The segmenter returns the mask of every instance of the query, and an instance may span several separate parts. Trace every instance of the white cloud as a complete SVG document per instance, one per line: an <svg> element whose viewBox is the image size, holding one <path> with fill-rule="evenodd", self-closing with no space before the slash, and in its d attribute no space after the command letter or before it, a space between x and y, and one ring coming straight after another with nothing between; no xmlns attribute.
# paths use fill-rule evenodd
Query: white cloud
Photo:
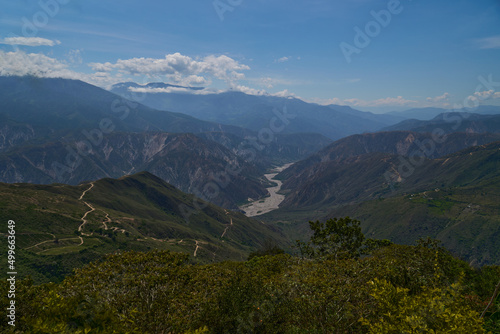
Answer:
<svg viewBox="0 0 500 334"><path fill-rule="evenodd" d="M31 53L29 54L19 51L15 52L8 52L0 51L0 75L32 75L44 77L66 77L70 74L67 68L67 65L53 58L40 54Z"/></svg>
<svg viewBox="0 0 500 334"><path fill-rule="evenodd" d="M490 91L476 92L472 95L468 96L467 99L471 101L483 101L493 99L500 99L500 92L497 92L493 90L488 90Z"/></svg>
<svg viewBox="0 0 500 334"><path fill-rule="evenodd" d="M184 87L161 87L156 88L152 87L129 87L128 90L132 92L141 93L151 94L160 93L181 93L199 95L204 95L221 93L223 91L219 91L205 88L205 89L194 90Z"/></svg>
<svg viewBox="0 0 500 334"><path fill-rule="evenodd" d="M371 107L394 106L407 106L418 103L418 101L405 99L401 96L395 97L389 97L373 100L351 99L347 99L343 100L345 104L358 107Z"/></svg>
<svg viewBox="0 0 500 334"><path fill-rule="evenodd" d="M359 108L366 108L389 107L414 107L418 106L419 102L414 100L410 100L406 99L401 96L391 97L382 98L374 100L366 100L354 98L350 99L342 99L338 98L322 99L317 98L308 100L309 102L316 103L322 105L344 105Z"/></svg>
<svg viewBox="0 0 500 334"><path fill-rule="evenodd" d="M425 99L429 102L434 103L444 102L449 101L450 96L452 96L449 93L445 92L445 93L439 96L433 97L428 97Z"/></svg>
<svg viewBox="0 0 500 334"><path fill-rule="evenodd" d="M259 78L253 78L247 79L248 81L252 83L268 89L272 89L276 85L283 85L287 86L300 84L303 82L297 82L292 80L275 78L267 77L263 77Z"/></svg>
<svg viewBox="0 0 500 334"><path fill-rule="evenodd" d="M269 93L265 90L261 90L241 85L237 85L227 90L216 90L208 88L200 89L195 90L184 87L163 87L159 88L149 87L129 87L128 90L132 92L141 93L153 94L158 93L178 93L198 95L202 95L217 94L231 91L233 92L235 91L244 93L249 95L264 96L272 96L290 98L301 98L296 95L292 93L285 89L285 90L275 93Z"/></svg>
<svg viewBox="0 0 500 334"><path fill-rule="evenodd" d="M222 93L230 91L236 91L245 93L245 94L261 96L262 95L269 95L266 91L254 89L249 87L240 85L237 85L227 90L216 90L207 88L194 90L186 87L163 87L159 88L149 87L129 87L128 90L132 92L143 93L148 93L152 94L157 93L181 93L197 95L202 95L215 94Z"/></svg>
<svg viewBox="0 0 500 334"><path fill-rule="evenodd" d="M236 61L231 58L224 55L217 57L212 55L207 57L201 62L197 63L198 66L200 66L200 73L208 73L213 75L217 78L223 80L227 82L232 82L236 80L240 80L245 78L244 74L237 71L250 70L249 66L240 64Z"/></svg>
<svg viewBox="0 0 500 334"><path fill-rule="evenodd" d="M241 71L250 70L249 66L242 64L235 60L225 55L219 56L211 55L199 60L177 53L165 55L165 58L156 59L152 58L135 58L124 60L119 60L115 63L93 63L89 64L94 71L110 73L114 71L132 75L164 76L169 80L178 83L204 85L212 81L200 75L203 74L226 82L230 87L235 85L236 81L244 79L245 75Z"/></svg>
<svg viewBox="0 0 500 334"><path fill-rule="evenodd" d="M239 92L244 93L249 95L264 96L273 96L289 98L295 98L300 99L300 97L291 92L286 89L276 93L270 93L264 90L260 89L256 89L246 86L240 85L236 85L228 89L224 90L220 90L208 88L198 89L190 89L186 87L148 87L144 86L140 87L129 87L128 90L135 93L157 94L160 93L174 93L183 94L202 95L217 94L229 92Z"/></svg>
<svg viewBox="0 0 500 334"><path fill-rule="evenodd" d="M22 51L10 52L5 52L0 50L0 76L6 76L13 75L17 76L32 75L39 77L56 78L62 78L80 80L99 86L103 86L112 84L114 80L119 80L119 78L114 78L106 73L100 73L88 74L76 72L70 69L68 63L47 56L39 53L26 53Z"/></svg>
<svg viewBox="0 0 500 334"><path fill-rule="evenodd" d="M168 82L172 84L184 86L207 86L211 84L212 80L208 78L202 76L194 75L184 76L180 73L176 73L168 76ZM164 79L158 75L153 76L148 76L151 78L155 78L156 81L161 81Z"/></svg>
<svg viewBox="0 0 500 334"><path fill-rule="evenodd" d="M119 82L128 81L142 82L163 81L182 86L202 86L206 87L212 85L212 78L221 80L226 82L228 89L245 91L251 94L264 94L258 90L252 91L250 87L239 86L238 81L246 77L240 72L250 68L226 56L208 56L199 61L178 53L171 55L167 55L164 59L138 58L126 60L120 60L115 63L94 63L90 65L95 73L81 73L71 70L71 65L79 65L81 60L81 50L74 50L66 55L66 61L55 59L40 53L27 53L23 51L9 52L0 51L0 75L33 75L41 77L57 77L81 80L102 87L108 87ZM219 92L212 90L196 91L200 94Z"/></svg>
<svg viewBox="0 0 500 334"><path fill-rule="evenodd" d="M286 89L284 90L276 93L270 94L273 96L279 97L292 98L296 98L301 99L297 95L291 92L290 92Z"/></svg>
<svg viewBox="0 0 500 334"><path fill-rule="evenodd" d="M427 97L425 101L419 100L421 101L403 98L402 96L393 97L389 97L372 100L356 99L358 98L348 99L333 98L329 99L314 99L310 101L316 103L323 105L328 105L332 104L339 105L347 105L353 107L366 107L371 108L394 107L437 107L446 108L452 106L449 102L451 95L446 92L439 96L433 97Z"/></svg>
<svg viewBox="0 0 500 334"><path fill-rule="evenodd" d="M276 63L282 63L286 62L290 60L290 57L285 56L275 60Z"/></svg>
<svg viewBox="0 0 500 334"><path fill-rule="evenodd" d="M212 81L202 76L192 75L191 75L187 77L182 79L183 80L179 81L180 84L186 86L195 86L210 85Z"/></svg>
<svg viewBox="0 0 500 334"><path fill-rule="evenodd" d="M53 46L61 44L61 42L57 40L51 40L43 38L37 37L8 37L1 40L0 39L0 44L13 45L19 45L35 47L38 46Z"/></svg>
<svg viewBox="0 0 500 334"><path fill-rule="evenodd" d="M500 47L500 35L495 35L497 36L493 36L476 40L479 45L480 48L483 49L499 49Z"/></svg>
<svg viewBox="0 0 500 334"><path fill-rule="evenodd" d="M232 91L237 91L250 95L255 95L259 96L264 95L270 95L264 90L260 90L256 89L241 85L237 85L231 88Z"/></svg>
<svg viewBox="0 0 500 334"><path fill-rule="evenodd" d="M329 105L333 104L338 105L348 105L342 99L338 98L323 99L319 98L312 98L314 99L309 99L308 102L314 103L322 105Z"/></svg>
<svg viewBox="0 0 500 334"><path fill-rule="evenodd" d="M235 91L239 91L249 95L266 96L271 96L282 97L290 98L292 97L301 99L299 97L293 93L290 92L286 89L282 91L275 93L270 93L264 90L260 90L251 88L246 86L239 85L234 87L230 90Z"/></svg>
<svg viewBox="0 0 500 334"><path fill-rule="evenodd" d="M159 59L149 58L135 58L103 63L89 63L92 73L83 73L72 70L72 66L79 66L83 61L80 50L76 49L68 52L65 56L65 60L56 59L40 53L27 53L23 51L9 52L0 51L0 75L30 75L53 78L57 77L80 80L102 87L108 88L114 84L126 81L145 83L155 81L161 81L185 87L204 87L204 89L192 90L174 87L164 88L138 87L130 89L136 92L154 93L214 94L229 91L238 91L252 95L271 95L287 97L295 95L286 90L273 94L266 91L266 89L272 89L276 85L288 85L293 84L290 80L270 78L271 77L246 79L243 72L251 68L225 55L219 56L211 55L200 59L196 59L177 53L171 54ZM210 88L215 79L225 82L228 87L224 90ZM239 83L243 79L253 84L264 87L264 89L255 88Z"/></svg>
<svg viewBox="0 0 500 334"><path fill-rule="evenodd" d="M268 77L264 78L257 79L260 85L265 87L269 89L273 88L275 82L272 78Z"/></svg>

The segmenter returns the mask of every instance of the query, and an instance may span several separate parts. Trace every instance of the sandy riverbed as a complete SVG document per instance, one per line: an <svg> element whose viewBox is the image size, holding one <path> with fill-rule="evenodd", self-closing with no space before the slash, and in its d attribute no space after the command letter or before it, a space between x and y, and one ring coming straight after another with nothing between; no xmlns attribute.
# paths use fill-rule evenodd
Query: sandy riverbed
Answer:
<svg viewBox="0 0 500 334"><path fill-rule="evenodd" d="M280 203L284 200L285 196L277 193L281 188L282 184L281 180L275 180L274 177L286 168L290 167L294 163L290 163L276 168L270 173L264 175L267 179L278 184L276 186L267 188L270 196L250 203L240 207L240 209L246 212L246 216L251 217L256 216L278 209Z"/></svg>

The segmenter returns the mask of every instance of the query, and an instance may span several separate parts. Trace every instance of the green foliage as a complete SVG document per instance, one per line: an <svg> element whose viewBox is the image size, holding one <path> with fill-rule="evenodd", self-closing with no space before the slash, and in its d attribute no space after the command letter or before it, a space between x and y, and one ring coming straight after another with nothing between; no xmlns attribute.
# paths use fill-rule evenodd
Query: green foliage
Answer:
<svg viewBox="0 0 500 334"><path fill-rule="evenodd" d="M443 287L448 286L457 281L464 272L468 276L472 271L468 264L453 257L445 250L439 247L433 240L431 244L420 244L416 246L405 246L395 244L378 250L365 260L377 267L380 274L378 277L383 277L396 286L408 288L413 295L421 292L423 287L429 286L436 287ZM391 261L389 266L384 265L387 261Z"/></svg>
<svg viewBox="0 0 500 334"><path fill-rule="evenodd" d="M263 247L258 250L250 253L248 260L250 260L255 257L259 257L269 255L275 255L284 254L284 250L277 245L274 241L268 239L268 240L265 241Z"/></svg>
<svg viewBox="0 0 500 334"><path fill-rule="evenodd" d="M371 256L359 258L334 258L304 259L284 254L272 256L257 256L246 262L226 262L202 265L189 265L187 255L165 251L117 253L78 270L61 283L35 286L29 281L21 281L19 287L19 333L26 333L284 333L399 333L434 329L436 333L459 332L482 333L483 329L479 314L484 308L484 301L493 294L484 298L476 295L474 281L491 283L493 270L475 271L464 262L453 258L433 241L425 241L416 246L389 245L375 250ZM498 304L486 315L484 328L490 328L494 332Z"/></svg>
<svg viewBox="0 0 500 334"><path fill-rule="evenodd" d="M497 286L496 286L486 309L483 311L482 315L487 317L485 328L493 333L497 333L500 332L500 282L498 282Z"/></svg>
<svg viewBox="0 0 500 334"><path fill-rule="evenodd" d="M43 333L79 333L91 329L97 333L157 333L164 329L163 324L168 323L168 316L174 309L173 301L178 300L181 304L182 298L175 299L176 292L186 283L183 279L182 272L187 260L187 255L155 251L147 253L133 253L129 252L118 255L109 255L102 263L95 263L76 271L74 276L68 278L60 285L55 287L39 302L40 306L35 322L32 326L33 330ZM177 319L183 319L178 314Z"/></svg>
<svg viewBox="0 0 500 334"><path fill-rule="evenodd" d="M328 216L344 216L348 215L353 218L362 220L362 227L365 234L378 239L389 239L397 243L412 244L420 237L430 236L441 239L444 246L455 254L479 267L487 264L500 265L500 247L495 237L499 231L500 208L498 204L500 200L500 194L498 190L500 185L500 176L493 179L488 179L476 185L449 187L435 191L434 187L431 191L409 190L410 195L404 195L387 198L382 201L372 200L335 208ZM431 201L436 201L451 204L437 207L432 205Z"/></svg>
<svg viewBox="0 0 500 334"><path fill-rule="evenodd" d="M330 219L323 223L319 221L314 222L310 221L309 224L313 234L309 242L305 243L297 240L297 245L302 255L311 258L332 258L336 259L349 258L354 258L359 257L361 248L365 239L364 235L361 231L360 222L347 217L343 218L336 218Z"/></svg>
<svg viewBox="0 0 500 334"><path fill-rule="evenodd" d="M451 334L462 333L484 333L483 322L479 317L479 313L464 303L462 299L460 286L456 284L444 289L427 287L419 294L415 296L409 293L409 289L397 287L386 281L376 279L369 282L371 286L371 295L376 301L374 307L377 315L371 319L361 318L360 321L367 327L370 334L396 334L431 333L442 334L447 333Z"/></svg>
<svg viewBox="0 0 500 334"><path fill-rule="evenodd" d="M190 330L184 333L185 334L198 334L207 333L209 332L207 327L205 325L205 327L192 331Z"/></svg>
<svg viewBox="0 0 500 334"><path fill-rule="evenodd" d="M394 243L389 240L385 239L384 240L372 239L369 238L364 240L362 251L363 254L371 254L375 251L379 249L393 245L393 244Z"/></svg>

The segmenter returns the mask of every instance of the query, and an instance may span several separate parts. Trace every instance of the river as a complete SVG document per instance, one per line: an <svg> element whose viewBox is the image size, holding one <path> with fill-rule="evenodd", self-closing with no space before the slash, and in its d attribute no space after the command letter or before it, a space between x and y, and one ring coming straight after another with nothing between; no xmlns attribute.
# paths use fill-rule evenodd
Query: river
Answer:
<svg viewBox="0 0 500 334"><path fill-rule="evenodd" d="M277 193L281 189L282 183L280 180L275 180L274 177L282 171L291 166L294 163L288 163L288 164L278 167L272 170L271 173L263 175L270 181L278 184L276 186L267 188L270 196L244 205L239 208L245 212L246 217L252 217L264 214L279 208L279 204L284 200L285 196Z"/></svg>

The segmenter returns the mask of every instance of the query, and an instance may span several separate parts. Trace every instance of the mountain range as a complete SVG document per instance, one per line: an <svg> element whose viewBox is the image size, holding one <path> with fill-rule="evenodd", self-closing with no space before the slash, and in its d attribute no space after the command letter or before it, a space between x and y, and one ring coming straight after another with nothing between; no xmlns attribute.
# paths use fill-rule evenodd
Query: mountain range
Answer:
<svg viewBox="0 0 500 334"><path fill-rule="evenodd" d="M430 120L424 120L426 121L412 119L403 121L397 124L381 129L384 131L399 131L403 130L419 132L426 132L431 133L434 131L443 131L446 133L462 132L473 133L496 133L500 132L500 114L492 115L485 115L465 113L450 112L452 113L443 113Z"/></svg>
<svg viewBox="0 0 500 334"><path fill-rule="evenodd" d="M440 113L427 120L406 119L416 110L403 114L379 115L335 105L323 106L288 97L246 94L232 91L218 94L205 94L204 90L156 83L141 86L133 83L117 84L109 91L75 80L28 77L0 77L0 183L5 218L16 217L26 222L21 231L28 271L35 268L40 255L63 256L57 259L44 257L43 268L34 271L67 272L71 255L78 253L76 265L88 262L90 257L121 249L143 250L140 245L186 251L208 255L217 260L244 258L268 239L288 249L290 241L309 236L308 221L348 215L360 219L365 233L376 238L385 238L408 244L420 237L430 236L442 239L446 247L478 265L499 263L500 254L492 236L498 236L498 188L500 120L493 107L479 107L473 113L428 109L426 114ZM269 193L266 188L279 185L283 199L279 209L252 219L247 218L237 209L250 201L263 201ZM272 168L295 162L271 180L265 176ZM236 235L231 222L243 227ZM189 90L190 94L176 92L172 88ZM52 268L47 261L62 262ZM132 93L141 89L149 93Z"/></svg>
<svg viewBox="0 0 500 334"><path fill-rule="evenodd" d="M449 109L429 107L423 108L415 108L402 111L395 111L386 113L389 115L406 118L407 119L426 120L430 120L436 117L441 114L453 112L458 113L470 113L486 115L496 115L500 114L500 106L486 105L480 105L474 108L465 108Z"/></svg>
<svg viewBox="0 0 500 334"><path fill-rule="evenodd" d="M283 128L282 133L317 133L334 140L356 133L372 132L406 119L404 117L388 115L382 115L359 111L346 106L338 106L334 105L324 106L312 103L308 103L294 97L280 97L264 95L250 95L240 92L233 91L215 94L202 94L167 92L161 91L173 86L159 83L151 83L144 86L129 82L113 85L111 91L125 98L132 98L134 90L141 89L145 90L137 94L141 103L159 110L167 110L184 113L203 120L248 128L255 131L259 131L270 126L270 122L279 115L289 115L285 124L279 123L278 127Z"/></svg>
<svg viewBox="0 0 500 334"><path fill-rule="evenodd" d="M266 195L265 180L259 181L262 170L271 166L303 158L329 143L329 139L318 134L272 134L271 138L260 137L256 132L243 128L204 121L183 114L155 110L80 81L61 79L46 79L31 77L0 77L1 98L0 115L2 122L0 130L0 182L26 182L46 184L56 182L73 184L105 177L117 177L137 171L148 170L154 172L181 189L203 195L205 186L212 184L217 175L223 174L227 176L229 168L239 172L232 172L231 182L205 198L228 208L236 208L238 203L252 198L256 199ZM190 132L194 135L179 135ZM180 160L173 159L182 156Z"/></svg>
<svg viewBox="0 0 500 334"><path fill-rule="evenodd" d="M450 135L442 146L436 144L432 154L409 154L417 141L426 142L426 152L430 152L430 134L403 132L389 132L349 137L334 143L311 157L292 166L277 176L283 180L283 193L288 194L278 210L257 218L266 221L273 221L285 229L291 239L307 235L307 226L305 218L322 220L347 215L361 220L364 233L375 238L385 238L408 244L415 242L420 237L438 237L446 247L465 259L479 265L500 263L500 255L496 240L500 232L499 224L500 212L498 193L500 178L500 140L497 134L475 134L457 133ZM450 153L454 148L458 152Z"/></svg>
<svg viewBox="0 0 500 334"><path fill-rule="evenodd" d="M451 180L471 177L479 173L484 176L495 176L496 170L485 164L484 166L467 150L442 156L437 153L433 156L428 157L423 154L410 156L406 154L378 151L342 157L338 160L322 161L300 170L301 165L291 167L277 176L284 179L282 188L288 195L281 206L285 208L334 206L351 202L390 196L401 193L424 189L429 189L435 185L439 187L450 184ZM449 162L456 159L467 166L467 175L455 175ZM496 153L494 149L489 149L493 156L487 160L495 161ZM456 138L465 148L467 143L463 138ZM414 135L410 133L405 140L414 139ZM477 150L485 145L472 147ZM491 143L486 138L484 142Z"/></svg>
<svg viewBox="0 0 500 334"><path fill-rule="evenodd" d="M384 153L404 156L423 155L427 158L433 159L459 151L468 147L482 145L500 140L500 134L494 133L454 133L444 136L434 136L430 133L422 133L407 131L394 131L390 132L382 132L356 135L350 136L334 142L305 159L295 163L290 167L279 174L277 178L285 181L283 189L295 187L297 182L307 183L309 177L315 175L314 169L324 163L334 163L340 165L345 165L349 163L347 159L373 153ZM291 182L296 179L293 186L287 187L287 182Z"/></svg>

